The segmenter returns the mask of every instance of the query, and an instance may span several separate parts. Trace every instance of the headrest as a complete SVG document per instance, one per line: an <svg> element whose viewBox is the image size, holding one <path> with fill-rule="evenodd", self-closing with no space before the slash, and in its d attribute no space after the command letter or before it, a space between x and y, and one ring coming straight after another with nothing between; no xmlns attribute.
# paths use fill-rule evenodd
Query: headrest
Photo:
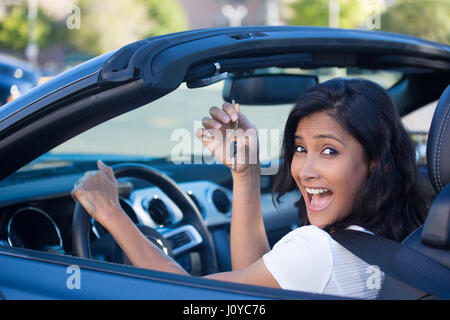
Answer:
<svg viewBox="0 0 450 320"><path fill-rule="evenodd" d="M432 184L436 192L439 193L450 181L450 84L440 97L434 114L429 132L427 146L427 159L428 173Z"/></svg>

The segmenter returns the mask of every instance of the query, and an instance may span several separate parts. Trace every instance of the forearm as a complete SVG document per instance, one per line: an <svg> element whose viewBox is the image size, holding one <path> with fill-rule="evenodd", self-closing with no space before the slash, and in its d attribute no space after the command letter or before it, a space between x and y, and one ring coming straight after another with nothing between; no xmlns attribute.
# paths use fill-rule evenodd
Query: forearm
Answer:
<svg viewBox="0 0 450 320"><path fill-rule="evenodd" d="M126 214L119 208L113 218L103 224L104 226L111 234L133 264L135 266L142 268L150 269L180 274L188 275L188 273L172 259L164 253L149 240L145 237Z"/></svg>
<svg viewBox="0 0 450 320"><path fill-rule="evenodd" d="M258 165L253 167L249 167L245 172L237 174L233 174L233 194L232 217L230 237L232 268L234 271L249 266L267 253L270 249L266 234L262 216L260 190L260 166Z"/></svg>

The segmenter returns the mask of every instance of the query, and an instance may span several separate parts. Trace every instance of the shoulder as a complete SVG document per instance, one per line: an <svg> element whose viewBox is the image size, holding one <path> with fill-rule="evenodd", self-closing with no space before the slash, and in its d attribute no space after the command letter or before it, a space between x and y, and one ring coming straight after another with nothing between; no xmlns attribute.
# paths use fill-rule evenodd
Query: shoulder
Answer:
<svg viewBox="0 0 450 320"><path fill-rule="evenodd" d="M283 244L291 242L302 242L312 244L317 244L326 243L325 240L327 240L329 236L328 233L316 226L312 225L300 227L292 231L287 234L282 238L275 244L274 248Z"/></svg>
<svg viewBox="0 0 450 320"><path fill-rule="evenodd" d="M332 281L330 281L330 286L326 288L325 292L330 294L367 299L375 299L378 293L379 287L378 285L372 285L373 279L383 279L384 275L377 266L372 266L355 255L340 244L329 235L329 237L333 258L333 270ZM345 229L358 231L374 235L373 233L360 226L352 225Z"/></svg>
<svg viewBox="0 0 450 320"><path fill-rule="evenodd" d="M263 257L265 264L267 268L278 282L282 288L286 289L322 293L331 275L333 267L333 260L328 233L315 226L311 225L298 228L290 232L274 245L273 249Z"/></svg>

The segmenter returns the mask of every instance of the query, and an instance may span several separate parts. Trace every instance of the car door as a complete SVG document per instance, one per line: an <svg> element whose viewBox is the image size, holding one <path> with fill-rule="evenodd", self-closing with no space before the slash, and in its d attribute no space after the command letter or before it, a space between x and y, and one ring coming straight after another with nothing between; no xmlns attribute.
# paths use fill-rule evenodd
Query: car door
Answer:
<svg viewBox="0 0 450 320"><path fill-rule="evenodd" d="M180 300L210 300L265 299L324 299L329 297L278 289L259 287L200 278L172 274L110 263L21 249L2 247L0 251L0 297L7 300L26 299L147 299Z"/></svg>

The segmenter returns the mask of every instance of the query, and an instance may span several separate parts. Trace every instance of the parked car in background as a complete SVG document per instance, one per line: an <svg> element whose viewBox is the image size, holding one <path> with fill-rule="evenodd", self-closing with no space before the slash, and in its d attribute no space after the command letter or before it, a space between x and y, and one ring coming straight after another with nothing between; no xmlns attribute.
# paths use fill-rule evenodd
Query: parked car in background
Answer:
<svg viewBox="0 0 450 320"><path fill-rule="evenodd" d="M0 54L0 106L10 101L11 101L30 90L38 84L40 76L39 70L27 62L17 58L4 54Z"/></svg>

